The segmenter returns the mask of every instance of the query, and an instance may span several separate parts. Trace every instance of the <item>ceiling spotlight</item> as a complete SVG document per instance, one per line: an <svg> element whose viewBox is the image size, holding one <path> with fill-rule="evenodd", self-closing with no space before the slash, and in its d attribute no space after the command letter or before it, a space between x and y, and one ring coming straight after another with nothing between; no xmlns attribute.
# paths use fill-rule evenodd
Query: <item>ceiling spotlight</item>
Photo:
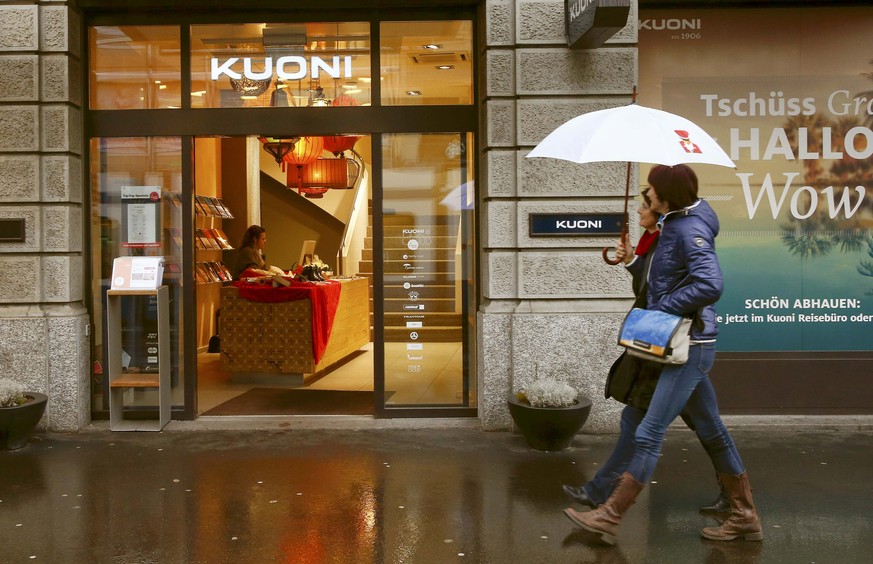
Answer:
<svg viewBox="0 0 873 564"><path fill-rule="evenodd" d="M417 90L407 90L406 93L407 95L412 96L421 96L422 94L422 92Z"/></svg>
<svg viewBox="0 0 873 564"><path fill-rule="evenodd" d="M426 45L422 45L422 48L429 50L438 50L442 48L442 46L438 44L424 44Z"/></svg>
<svg viewBox="0 0 873 564"><path fill-rule="evenodd" d="M435 67L438 70L450 70L455 68L454 65L439 65Z"/></svg>

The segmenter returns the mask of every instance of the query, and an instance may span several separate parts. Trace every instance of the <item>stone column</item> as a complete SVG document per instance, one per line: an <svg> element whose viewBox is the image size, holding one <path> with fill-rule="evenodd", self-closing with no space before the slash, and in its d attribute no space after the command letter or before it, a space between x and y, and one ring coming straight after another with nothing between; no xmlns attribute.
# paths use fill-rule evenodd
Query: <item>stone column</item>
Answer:
<svg viewBox="0 0 873 564"><path fill-rule="evenodd" d="M595 402L583 432L609 432L617 430L620 404L603 399L603 388L608 369L621 352L616 343L617 329L631 303L630 277L622 266L609 266L601 259L601 249L616 242L601 238L558 237L538 238L529 236L529 213L573 213L622 212L627 165L619 163L577 164L550 159L526 159L527 153L550 132L569 119L586 112L628 104L638 76L637 39L637 5L633 1L628 25L598 50L570 50L566 45L563 0L486 0L483 17L484 56L480 81L484 107L481 139L484 186L480 190L480 215L483 253L481 259L483 301L478 313L480 414L484 429L508 429L512 426L505 398L531 381L536 373L561 377ZM632 195L638 191L638 170L634 165L631 180ZM631 207L631 239L639 237Z"/></svg>
<svg viewBox="0 0 873 564"><path fill-rule="evenodd" d="M81 18L65 1L18 2L0 4L0 218L25 219L25 240L21 242L0 242L0 375L23 382L29 390L45 393L50 400L41 427L54 431L77 431L90 421L90 370L88 330L89 318L83 302L86 285L84 276L83 229L86 215L83 208Z"/></svg>

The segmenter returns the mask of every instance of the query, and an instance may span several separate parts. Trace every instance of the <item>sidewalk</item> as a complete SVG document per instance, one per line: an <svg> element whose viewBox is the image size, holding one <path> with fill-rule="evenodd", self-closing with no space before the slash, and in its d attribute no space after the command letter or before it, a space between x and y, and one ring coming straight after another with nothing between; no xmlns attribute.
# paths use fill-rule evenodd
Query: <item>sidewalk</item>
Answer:
<svg viewBox="0 0 873 564"><path fill-rule="evenodd" d="M438 428L350 428L203 430L200 419L201 431L186 432L187 424L174 422L162 433L112 433L98 422L94 429L74 435L37 434L25 449L0 452L0 562L105 563L397 563L401 562L554 563L573 562L644 563L868 563L873 561L873 430L865 429L814 430L810 428L734 428L734 436L748 468L766 532L764 543L702 541L698 530L712 523L697 514L696 507L717 494L712 468L693 435L688 430L671 429L654 480L627 515L616 548L595 543L562 515L561 509L570 505L559 485L584 481L608 455L615 437L580 435L571 449L555 454L530 450L521 436L504 432L487 433L465 422Z"/></svg>

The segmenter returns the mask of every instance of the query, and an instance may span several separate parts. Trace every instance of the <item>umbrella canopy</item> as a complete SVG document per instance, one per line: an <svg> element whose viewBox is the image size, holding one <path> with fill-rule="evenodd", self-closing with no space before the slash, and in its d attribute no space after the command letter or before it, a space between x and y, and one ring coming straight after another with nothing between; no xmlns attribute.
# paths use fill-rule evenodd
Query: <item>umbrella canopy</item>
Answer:
<svg viewBox="0 0 873 564"><path fill-rule="evenodd" d="M620 161L641 162L667 165L705 163L735 168L735 164L713 138L694 123L679 115L635 104L587 113L570 120L553 131L529 153L527 157L550 157L580 163L607 161Z"/></svg>
<svg viewBox="0 0 873 564"><path fill-rule="evenodd" d="M705 163L735 168L734 163L712 137L695 124L682 116L659 110L635 104L591 112L572 119L555 129L529 153L527 157L550 157L580 163L607 161L627 161L626 185L624 203L624 221L621 237L624 241L628 231L628 204L630 188L631 162L642 162L672 166L682 163ZM608 249L603 248L603 258L608 264L615 265L621 261L608 258Z"/></svg>

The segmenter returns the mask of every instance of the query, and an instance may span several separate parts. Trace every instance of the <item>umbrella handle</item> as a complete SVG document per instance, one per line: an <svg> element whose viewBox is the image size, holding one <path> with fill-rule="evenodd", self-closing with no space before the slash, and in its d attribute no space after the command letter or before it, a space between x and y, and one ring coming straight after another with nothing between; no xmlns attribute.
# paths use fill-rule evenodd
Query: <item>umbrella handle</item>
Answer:
<svg viewBox="0 0 873 564"><path fill-rule="evenodd" d="M610 259L608 255L609 251L609 248L602 248L602 255L603 259L607 264L612 265L618 265L623 261L620 259Z"/></svg>

